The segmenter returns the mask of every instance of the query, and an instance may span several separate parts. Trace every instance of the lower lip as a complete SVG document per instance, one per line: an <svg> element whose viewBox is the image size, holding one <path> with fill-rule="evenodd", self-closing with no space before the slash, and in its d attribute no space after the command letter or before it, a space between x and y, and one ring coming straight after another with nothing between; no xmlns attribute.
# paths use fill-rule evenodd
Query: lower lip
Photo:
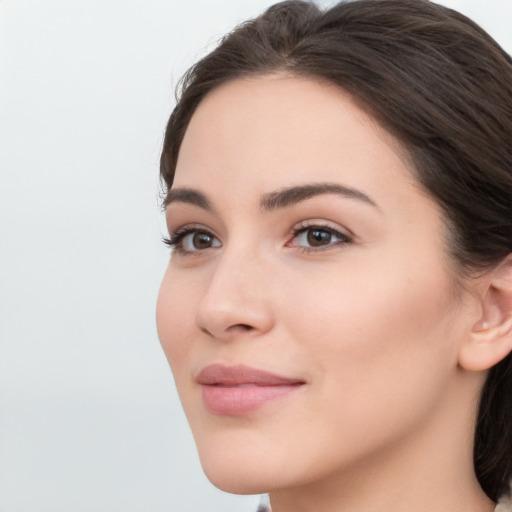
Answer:
<svg viewBox="0 0 512 512"><path fill-rule="evenodd" d="M278 399L300 388L300 384L296 385L281 385L259 386L256 385L230 386L202 385L202 391L203 399L208 410L215 414L229 416L237 416L249 413L258 409L267 403Z"/></svg>

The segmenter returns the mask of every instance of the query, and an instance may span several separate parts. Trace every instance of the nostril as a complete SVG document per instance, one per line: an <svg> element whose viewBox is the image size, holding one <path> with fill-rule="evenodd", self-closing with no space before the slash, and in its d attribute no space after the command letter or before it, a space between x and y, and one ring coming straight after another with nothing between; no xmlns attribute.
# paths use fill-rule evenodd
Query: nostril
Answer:
<svg viewBox="0 0 512 512"><path fill-rule="evenodd" d="M254 328L250 325L246 324L237 324L231 327L236 328L238 328L242 330L248 331L253 329Z"/></svg>
<svg viewBox="0 0 512 512"><path fill-rule="evenodd" d="M232 333L237 331L245 331L243 332L251 331L255 328L254 327L248 324L234 324L227 329L226 332L230 332ZM200 327L201 332L205 333L206 334L211 337L215 337L214 331L210 331L209 329L202 327Z"/></svg>

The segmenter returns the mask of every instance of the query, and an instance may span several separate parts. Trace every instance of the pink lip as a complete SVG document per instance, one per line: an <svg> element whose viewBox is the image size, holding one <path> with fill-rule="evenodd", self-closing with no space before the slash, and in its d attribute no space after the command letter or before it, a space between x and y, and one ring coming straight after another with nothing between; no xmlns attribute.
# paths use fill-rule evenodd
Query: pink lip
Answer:
<svg viewBox="0 0 512 512"><path fill-rule="evenodd" d="M285 377L243 365L229 366L214 364L204 368L199 374L196 380L202 387L202 396L208 410L214 414L230 416L242 415L256 410L268 402L279 398L299 388L306 383L303 380Z"/></svg>

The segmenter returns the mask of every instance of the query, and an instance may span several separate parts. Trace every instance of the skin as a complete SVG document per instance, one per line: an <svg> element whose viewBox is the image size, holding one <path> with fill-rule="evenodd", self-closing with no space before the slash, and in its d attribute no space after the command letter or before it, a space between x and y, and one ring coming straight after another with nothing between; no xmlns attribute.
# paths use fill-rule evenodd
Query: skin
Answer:
<svg viewBox="0 0 512 512"><path fill-rule="evenodd" d="M340 89L313 80L283 76L264 76L230 82L212 91L194 112L180 151L173 190L194 189L207 198L208 206L177 192L166 211L169 233L188 227L207 234L205 247L194 245L193 235L185 236L174 250L162 284L157 309L158 332L196 441L205 473L215 485L231 493L270 493L274 512L326 511L489 511L493 506L476 483L472 461L472 436L477 398L486 372L463 370L459 363L460 352L481 314L480 304L471 291L454 293L455 275L447 253L441 210L415 181L400 145ZM206 408L196 376L203 367L215 363L250 366L305 382L299 389L248 414L233 417L214 414ZM324 192L292 204L268 206L268 195L292 187L320 183L341 186L357 193ZM310 247L311 225L320 231L324 245Z"/></svg>

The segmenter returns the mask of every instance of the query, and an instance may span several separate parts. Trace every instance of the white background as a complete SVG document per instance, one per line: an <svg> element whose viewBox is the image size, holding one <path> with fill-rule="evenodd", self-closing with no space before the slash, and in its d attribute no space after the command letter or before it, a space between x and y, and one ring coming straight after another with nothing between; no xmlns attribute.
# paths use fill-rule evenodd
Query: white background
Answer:
<svg viewBox="0 0 512 512"><path fill-rule="evenodd" d="M161 241L163 223L159 208L158 159L166 120L173 106L173 87L182 72L235 23L258 13L273 2L265 0L0 0L0 512L239 512L256 510L257 497L234 497L214 489L202 474L154 326L155 299L168 254ZM512 0L455 0L445 3L470 15L493 35L508 51L512 51Z"/></svg>

